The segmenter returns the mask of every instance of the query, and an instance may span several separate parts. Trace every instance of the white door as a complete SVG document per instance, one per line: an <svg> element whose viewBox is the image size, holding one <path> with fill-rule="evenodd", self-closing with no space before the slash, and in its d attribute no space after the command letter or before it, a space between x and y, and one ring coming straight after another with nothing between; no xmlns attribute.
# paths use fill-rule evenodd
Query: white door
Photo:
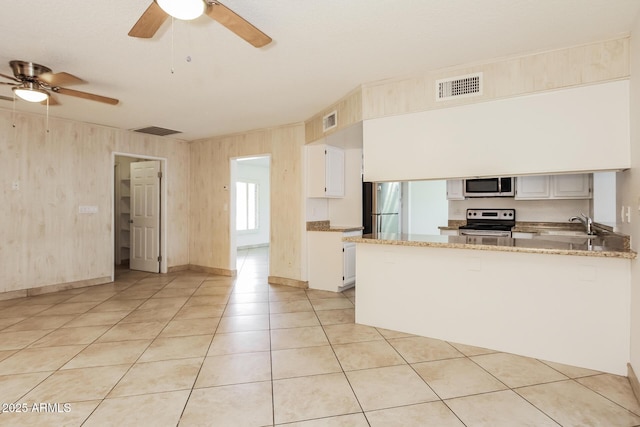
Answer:
<svg viewBox="0 0 640 427"><path fill-rule="evenodd" d="M131 229L130 233L131 239L130 269L157 273L160 272L160 248L159 244L160 208L160 161L131 162Z"/></svg>

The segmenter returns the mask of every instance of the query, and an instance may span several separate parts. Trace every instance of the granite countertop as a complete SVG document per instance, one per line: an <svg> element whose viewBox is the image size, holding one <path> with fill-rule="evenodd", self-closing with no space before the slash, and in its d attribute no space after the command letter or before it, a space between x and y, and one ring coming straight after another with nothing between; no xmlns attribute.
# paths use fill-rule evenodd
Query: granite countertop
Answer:
<svg viewBox="0 0 640 427"><path fill-rule="evenodd" d="M306 223L306 230L309 231L332 232L342 232L361 231L365 227L359 226L331 226L329 221L310 221Z"/></svg>
<svg viewBox="0 0 640 427"><path fill-rule="evenodd" d="M481 250L553 254L562 255L608 257L633 259L637 256L636 252L623 248L612 248L607 245L607 240L602 238L586 239L566 239L515 239L504 237L470 236L381 234L376 236L370 235L365 235L361 237L349 237L342 239L346 241L360 243L428 247L453 248Z"/></svg>

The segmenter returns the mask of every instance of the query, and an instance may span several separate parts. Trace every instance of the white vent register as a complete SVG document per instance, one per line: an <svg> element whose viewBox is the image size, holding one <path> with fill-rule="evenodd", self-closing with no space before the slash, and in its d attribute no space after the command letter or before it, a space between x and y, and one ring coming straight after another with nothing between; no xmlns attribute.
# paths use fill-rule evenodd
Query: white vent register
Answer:
<svg viewBox="0 0 640 427"><path fill-rule="evenodd" d="M326 132L337 127L337 111L335 110L330 113L324 116L323 119L323 132Z"/></svg>
<svg viewBox="0 0 640 427"><path fill-rule="evenodd" d="M457 98L464 98L482 95L482 72L472 74L442 79L436 81L436 100L439 101Z"/></svg>

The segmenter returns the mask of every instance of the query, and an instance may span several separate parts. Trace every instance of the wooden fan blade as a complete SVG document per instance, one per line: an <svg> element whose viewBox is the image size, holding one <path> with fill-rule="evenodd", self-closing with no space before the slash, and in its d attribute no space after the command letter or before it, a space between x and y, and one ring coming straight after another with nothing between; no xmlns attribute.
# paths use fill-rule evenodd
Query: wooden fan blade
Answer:
<svg viewBox="0 0 640 427"><path fill-rule="evenodd" d="M17 82L19 82L21 81L15 78L15 77L3 74L0 73L0 76L7 79Z"/></svg>
<svg viewBox="0 0 640 427"><path fill-rule="evenodd" d="M64 86L76 84L86 83L85 81L75 76L65 72L58 73L46 73L40 74L37 78L50 85L51 86Z"/></svg>
<svg viewBox="0 0 640 427"><path fill-rule="evenodd" d="M17 83L1 82L0 83L0 84L13 86L17 86L19 84Z"/></svg>
<svg viewBox="0 0 640 427"><path fill-rule="evenodd" d="M48 105L51 106L53 106L60 105L60 104L56 97L49 93ZM39 104L46 105L47 105L47 100L43 101Z"/></svg>
<svg viewBox="0 0 640 427"><path fill-rule="evenodd" d="M154 0L129 32L128 35L132 37L145 38L149 38L153 37L160 27L169 16Z"/></svg>
<svg viewBox="0 0 640 427"><path fill-rule="evenodd" d="M81 98L95 101L105 103L112 105L117 105L119 102L119 100L112 98L102 96L85 92L59 87L53 89L57 93Z"/></svg>
<svg viewBox="0 0 640 427"><path fill-rule="evenodd" d="M215 1L214 3L208 5L205 12L208 16L215 20L255 47L262 47L270 43L272 39L243 18L219 2Z"/></svg>

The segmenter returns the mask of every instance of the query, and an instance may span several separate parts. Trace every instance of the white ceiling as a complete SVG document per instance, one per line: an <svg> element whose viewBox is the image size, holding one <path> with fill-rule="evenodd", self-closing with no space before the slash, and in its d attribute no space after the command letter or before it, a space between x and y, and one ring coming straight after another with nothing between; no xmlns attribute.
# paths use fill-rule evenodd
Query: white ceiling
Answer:
<svg viewBox="0 0 640 427"><path fill-rule="evenodd" d="M2 24L0 28L0 73L11 74L8 61L16 59L34 62L79 76L89 82L71 88L120 99L121 103L115 106L59 95L60 106L51 107L50 115L127 129L157 126L183 131L179 138L188 140L304 121L363 83L509 55L563 47L615 37L629 32L640 10L640 0L224 0L225 4L273 38L271 45L256 49L205 15L192 22L175 21L173 34L168 20L152 40L131 38L126 35L151 0L119 0L99 1L59 0L55 1L7 1L2 3ZM45 107L18 101L16 109L44 113ZM0 95L11 96L10 86L0 86ZM0 108L12 108L12 102L0 100Z"/></svg>

